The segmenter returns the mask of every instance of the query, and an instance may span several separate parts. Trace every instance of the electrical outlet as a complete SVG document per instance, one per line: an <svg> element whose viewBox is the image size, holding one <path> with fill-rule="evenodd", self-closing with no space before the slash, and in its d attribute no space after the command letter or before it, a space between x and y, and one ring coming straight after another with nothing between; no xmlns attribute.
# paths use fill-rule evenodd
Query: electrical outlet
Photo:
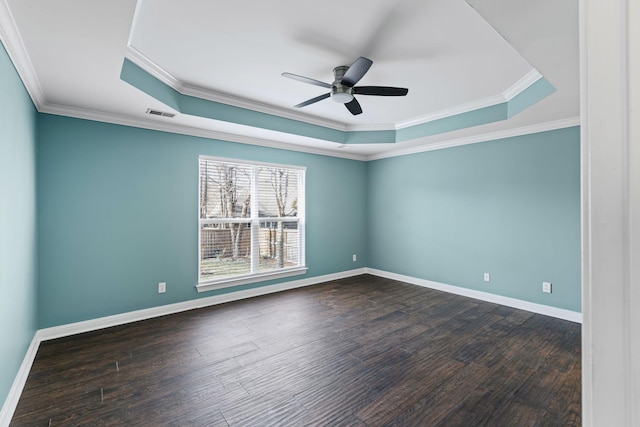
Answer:
<svg viewBox="0 0 640 427"><path fill-rule="evenodd" d="M490 273L484 273L484 281L486 282L490 282Z"/></svg>
<svg viewBox="0 0 640 427"><path fill-rule="evenodd" d="M357 257L356 254L353 254L352 258L353 262L356 262L357 261Z"/></svg>
<svg viewBox="0 0 640 427"><path fill-rule="evenodd" d="M162 282L158 283L158 293L165 293L166 291L166 282Z"/></svg>
<svg viewBox="0 0 640 427"><path fill-rule="evenodd" d="M545 293L552 293L552 284L549 282L543 282L542 291Z"/></svg>

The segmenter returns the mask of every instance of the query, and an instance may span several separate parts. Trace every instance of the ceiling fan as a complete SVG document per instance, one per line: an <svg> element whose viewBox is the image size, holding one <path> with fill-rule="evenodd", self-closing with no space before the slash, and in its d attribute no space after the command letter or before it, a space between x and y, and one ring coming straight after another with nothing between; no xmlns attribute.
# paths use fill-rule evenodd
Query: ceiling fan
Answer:
<svg viewBox="0 0 640 427"><path fill-rule="evenodd" d="M403 88L383 86L355 86L356 83L362 79L373 63L370 59L363 57L359 57L349 66L338 66L333 69L334 77L334 82L330 84L310 78L286 72L281 74L282 76L306 83L326 88L332 91L303 102L294 106L296 108L304 107L330 97L336 102L343 103L348 110L354 115L362 114L361 106L354 96L355 95L398 96L405 96L408 92L408 88Z"/></svg>

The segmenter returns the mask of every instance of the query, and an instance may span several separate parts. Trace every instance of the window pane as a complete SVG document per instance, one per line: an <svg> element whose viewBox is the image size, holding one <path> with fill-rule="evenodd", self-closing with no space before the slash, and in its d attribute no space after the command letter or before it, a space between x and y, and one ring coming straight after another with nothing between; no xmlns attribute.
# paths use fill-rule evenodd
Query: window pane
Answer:
<svg viewBox="0 0 640 427"><path fill-rule="evenodd" d="M251 214L250 210L251 176L252 166L218 162L204 159L200 159L200 219L223 218L248 218Z"/></svg>
<svg viewBox="0 0 640 427"><path fill-rule="evenodd" d="M304 247L304 169L279 165L250 163L234 160L202 156L199 160L199 200L200 256L199 286L216 286L251 280L254 275L261 281L272 273L277 276L284 269L283 274L300 271L292 267L304 267L305 260Z"/></svg>
<svg viewBox="0 0 640 427"><path fill-rule="evenodd" d="M249 223L217 223L201 225L200 234L200 281L209 280L215 280L223 277L247 274L251 273L251 229Z"/></svg>
<svg viewBox="0 0 640 427"><path fill-rule="evenodd" d="M297 216L298 212L298 177L299 171L291 169L272 167L259 167L258 174L259 210L259 217L278 217Z"/></svg>
<svg viewBox="0 0 640 427"><path fill-rule="evenodd" d="M260 271L266 271L292 267L300 265L299 246L299 233L297 221L271 221L271 222L260 222L259 238L260 258L259 267Z"/></svg>

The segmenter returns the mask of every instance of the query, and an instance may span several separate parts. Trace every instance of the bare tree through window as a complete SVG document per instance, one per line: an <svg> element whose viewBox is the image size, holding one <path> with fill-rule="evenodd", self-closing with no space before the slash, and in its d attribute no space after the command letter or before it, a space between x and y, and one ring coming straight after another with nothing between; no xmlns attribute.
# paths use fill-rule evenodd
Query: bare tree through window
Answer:
<svg viewBox="0 0 640 427"><path fill-rule="evenodd" d="M200 163L199 196L200 234L200 281L217 279L221 277L251 274L299 266L304 262L300 225L299 198L304 190L302 177L304 169L235 163L201 158Z"/></svg>
<svg viewBox="0 0 640 427"><path fill-rule="evenodd" d="M292 204L288 205L290 188L290 171L286 169L268 168L268 182L271 188L275 203L277 207L277 216L280 218L295 216L297 212L297 198L292 199ZM278 267L283 268L285 264L285 221L281 219L277 221L276 242L276 258Z"/></svg>

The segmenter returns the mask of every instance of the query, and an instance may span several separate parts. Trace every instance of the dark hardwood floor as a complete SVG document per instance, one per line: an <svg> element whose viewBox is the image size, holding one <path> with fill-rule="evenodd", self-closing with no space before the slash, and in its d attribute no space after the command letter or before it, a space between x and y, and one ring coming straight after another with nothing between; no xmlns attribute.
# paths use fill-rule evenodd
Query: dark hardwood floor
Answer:
<svg viewBox="0 0 640 427"><path fill-rule="evenodd" d="M539 425L580 426L581 418L580 325L574 323L367 275L167 316L42 343L10 426L292 426L310 425L325 426L535 426Z"/></svg>

